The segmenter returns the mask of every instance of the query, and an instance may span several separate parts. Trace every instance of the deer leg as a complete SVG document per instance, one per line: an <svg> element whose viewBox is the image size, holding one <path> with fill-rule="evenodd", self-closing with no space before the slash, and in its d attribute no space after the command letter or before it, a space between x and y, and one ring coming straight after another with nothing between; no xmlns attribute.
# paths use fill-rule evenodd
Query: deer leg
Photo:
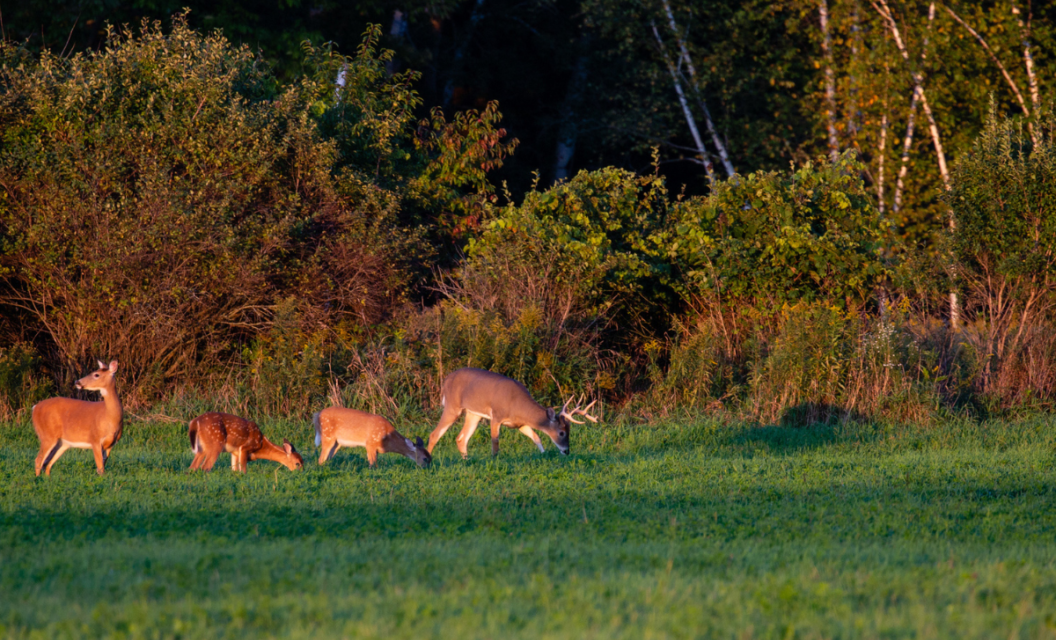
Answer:
<svg viewBox="0 0 1056 640"><path fill-rule="evenodd" d="M334 441L322 440L320 448L320 454L318 464L323 465L324 464L333 457L339 447L339 445L335 439Z"/></svg>
<svg viewBox="0 0 1056 640"><path fill-rule="evenodd" d="M45 445L42 441L40 449L35 462L35 474L39 477L42 469L54 455L57 449L61 444L61 438L47 445Z"/></svg>
<svg viewBox="0 0 1056 640"><path fill-rule="evenodd" d="M378 454L378 447L368 445L366 449L367 449L367 456L369 467L373 468L377 462Z"/></svg>
<svg viewBox="0 0 1056 640"><path fill-rule="evenodd" d="M465 423L463 428L457 437L457 442L458 448L464 459L468 458L468 442L475 432L483 416L481 416L470 413L467 410Z"/></svg>
<svg viewBox="0 0 1056 640"><path fill-rule="evenodd" d="M105 471L106 456L101 446L94 446L92 449L98 475L103 475Z"/></svg>
<svg viewBox="0 0 1056 640"><path fill-rule="evenodd" d="M491 428L491 444L493 458L499 454L499 439L501 427L501 422L492 421Z"/></svg>
<svg viewBox="0 0 1056 640"><path fill-rule="evenodd" d="M208 471L212 470L220 454L220 450L213 450L215 451L210 451L205 454L204 462L201 466L204 470Z"/></svg>
<svg viewBox="0 0 1056 640"><path fill-rule="evenodd" d="M541 440L534 430L527 426L521 426L518 430L523 434L532 440L538 448L540 452L545 452L544 446Z"/></svg>
<svg viewBox="0 0 1056 640"><path fill-rule="evenodd" d="M50 472L52 468L57 461L70 447L65 443L60 440L58 446L53 450L51 454L45 462L45 475L50 477Z"/></svg>
<svg viewBox="0 0 1056 640"><path fill-rule="evenodd" d="M461 409L456 410L452 407L445 407L437 427L433 431L430 435L427 450L431 453L438 442L457 419L461 413Z"/></svg>

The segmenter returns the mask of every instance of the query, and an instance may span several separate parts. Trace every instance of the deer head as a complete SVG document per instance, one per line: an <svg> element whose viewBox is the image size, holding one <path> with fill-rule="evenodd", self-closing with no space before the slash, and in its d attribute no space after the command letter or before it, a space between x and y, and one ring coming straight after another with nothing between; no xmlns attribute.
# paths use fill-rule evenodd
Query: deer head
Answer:
<svg viewBox="0 0 1056 640"><path fill-rule="evenodd" d="M303 469L303 458L288 440L284 438L283 443L283 449L287 458L279 461L291 470Z"/></svg>

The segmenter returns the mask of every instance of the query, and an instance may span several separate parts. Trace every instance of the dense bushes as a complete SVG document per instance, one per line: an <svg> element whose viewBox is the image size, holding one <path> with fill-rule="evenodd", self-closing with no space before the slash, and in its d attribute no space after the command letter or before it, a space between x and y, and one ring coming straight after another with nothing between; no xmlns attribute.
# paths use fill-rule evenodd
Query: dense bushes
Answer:
<svg viewBox="0 0 1056 640"><path fill-rule="evenodd" d="M404 184L419 170L458 161L466 154L441 155L414 136L413 109L418 103L404 76L386 77L373 29L354 58L307 48L308 66L317 72L288 87L280 87L261 60L244 47L234 47L219 34L204 36L188 29L181 15L167 34L156 24L144 24L140 32L113 31L104 50L62 58L47 53L33 61L5 43L0 81L3 144L0 148L0 226L4 246L0 302L23 334L36 337L59 371L71 376L99 353L122 360L136 389L150 395L197 371L231 360L243 345L272 327L276 303L294 296L306 321L328 325L347 321L364 327L386 319L406 290L408 264L421 254L416 229L398 223ZM455 165L446 171L453 181L467 171ZM407 168L401 181L392 179L394 166ZM336 86L335 67L343 71L342 85Z"/></svg>

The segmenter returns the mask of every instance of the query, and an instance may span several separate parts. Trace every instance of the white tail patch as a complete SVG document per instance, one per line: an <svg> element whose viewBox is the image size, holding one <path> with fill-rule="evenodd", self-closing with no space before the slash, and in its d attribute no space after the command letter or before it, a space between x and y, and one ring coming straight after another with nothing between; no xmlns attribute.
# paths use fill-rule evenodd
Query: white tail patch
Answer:
<svg viewBox="0 0 1056 640"><path fill-rule="evenodd" d="M321 435L321 429L320 418L321 412L314 414L313 418L313 422L315 429L315 447L321 447L322 438Z"/></svg>
<svg viewBox="0 0 1056 640"><path fill-rule="evenodd" d="M441 403L442 407L446 407L446 396L444 395L442 395L441 399Z"/></svg>

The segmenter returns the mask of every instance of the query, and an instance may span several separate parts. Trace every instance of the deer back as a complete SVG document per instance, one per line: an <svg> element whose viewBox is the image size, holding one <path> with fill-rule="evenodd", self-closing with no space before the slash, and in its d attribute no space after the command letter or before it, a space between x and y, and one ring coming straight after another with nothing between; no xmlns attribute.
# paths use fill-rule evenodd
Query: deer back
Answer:
<svg viewBox="0 0 1056 640"><path fill-rule="evenodd" d="M340 407L329 407L318 414L318 423L319 434L324 441L335 440L342 442L343 446L365 446L368 441L381 442L387 435L396 431L389 421L378 415L358 410Z"/></svg>
<svg viewBox="0 0 1056 640"><path fill-rule="evenodd" d="M445 406L451 405L488 418L493 422L501 422L516 426L542 427L550 422L547 410L533 399L525 386L519 382L497 373L473 368L463 368L451 373L444 382L442 400Z"/></svg>

